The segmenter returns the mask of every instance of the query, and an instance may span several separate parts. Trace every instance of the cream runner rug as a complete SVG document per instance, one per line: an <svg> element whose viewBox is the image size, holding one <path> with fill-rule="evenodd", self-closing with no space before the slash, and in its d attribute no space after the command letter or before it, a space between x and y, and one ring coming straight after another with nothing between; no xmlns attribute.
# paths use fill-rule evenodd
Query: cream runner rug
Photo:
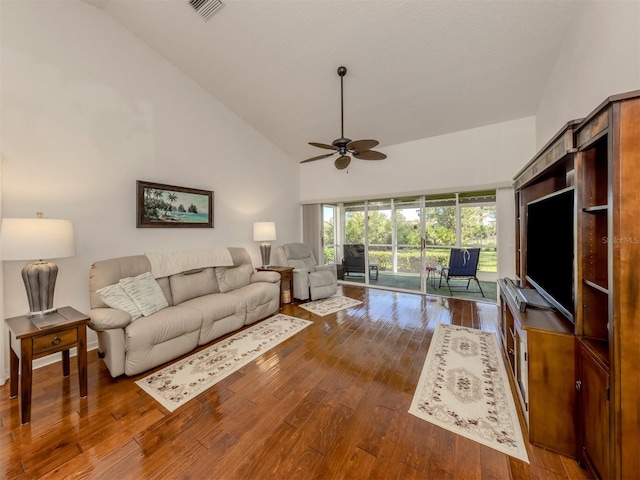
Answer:
<svg viewBox="0 0 640 480"><path fill-rule="evenodd" d="M495 334L465 327L442 324L438 324L434 333L416 391L409 412L418 417L460 435L529 463L528 457L508 379Z"/></svg>
<svg viewBox="0 0 640 480"><path fill-rule="evenodd" d="M333 296L328 298L310 302L303 304L299 304L298 306L316 315L323 316L354 306L362 304L364 302L343 296Z"/></svg>
<svg viewBox="0 0 640 480"><path fill-rule="evenodd" d="M171 412L272 348L309 326L312 322L281 314L277 314L213 345L150 375L134 382Z"/></svg>

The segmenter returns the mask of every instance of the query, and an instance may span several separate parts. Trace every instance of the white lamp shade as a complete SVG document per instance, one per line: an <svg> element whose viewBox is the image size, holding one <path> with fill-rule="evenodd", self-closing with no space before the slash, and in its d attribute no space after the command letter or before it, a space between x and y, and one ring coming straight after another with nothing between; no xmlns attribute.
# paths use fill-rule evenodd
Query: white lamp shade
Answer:
<svg viewBox="0 0 640 480"><path fill-rule="evenodd" d="M276 240L276 229L275 222L255 222L253 229L253 241L267 241Z"/></svg>
<svg viewBox="0 0 640 480"><path fill-rule="evenodd" d="M71 220L42 219L34 218L4 218L0 232L0 260L38 260L70 257L75 255L75 246L73 226Z"/></svg>

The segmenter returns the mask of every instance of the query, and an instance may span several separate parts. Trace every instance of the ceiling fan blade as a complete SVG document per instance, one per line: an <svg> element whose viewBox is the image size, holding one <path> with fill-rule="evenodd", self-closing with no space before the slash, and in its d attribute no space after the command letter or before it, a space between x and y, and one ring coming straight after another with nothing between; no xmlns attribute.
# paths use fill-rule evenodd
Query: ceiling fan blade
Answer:
<svg viewBox="0 0 640 480"><path fill-rule="evenodd" d="M335 154L336 152L333 153L325 154L314 157L302 161L299 163L305 163L317 160L326 158Z"/></svg>
<svg viewBox="0 0 640 480"><path fill-rule="evenodd" d="M354 157L359 159L366 160L382 160L387 158L387 156L381 152L370 150L359 152L353 152Z"/></svg>
<svg viewBox="0 0 640 480"><path fill-rule="evenodd" d="M332 145L325 144L321 143L313 142L309 142L310 145L320 148L326 149L337 150L337 148Z"/></svg>
<svg viewBox="0 0 640 480"><path fill-rule="evenodd" d="M362 152L375 147L380 143L376 140L370 139L360 140L350 142L347 146L348 149L353 151Z"/></svg>
<svg viewBox="0 0 640 480"><path fill-rule="evenodd" d="M336 159L334 163L335 167L340 170L347 168L349 166L351 159L349 156L343 155Z"/></svg>

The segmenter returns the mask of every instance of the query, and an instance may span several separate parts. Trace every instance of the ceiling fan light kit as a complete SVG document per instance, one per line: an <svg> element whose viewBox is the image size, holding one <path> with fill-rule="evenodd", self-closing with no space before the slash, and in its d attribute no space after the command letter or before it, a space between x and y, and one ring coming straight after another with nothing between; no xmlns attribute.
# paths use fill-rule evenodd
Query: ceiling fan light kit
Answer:
<svg viewBox="0 0 640 480"><path fill-rule="evenodd" d="M309 142L310 145L324 149L335 150L331 153L316 156L305 160L299 163L305 163L326 158L336 154L340 155L334 162L335 167L340 170L346 169L349 165L351 161L349 154L358 159L365 160L382 160L386 158L385 154L370 149L380 144L377 140L370 139L358 140L354 141L344 136L344 113L343 90L343 79L347 72L347 68L343 66L339 66L337 72L340 77L341 87L341 137L328 144L313 142Z"/></svg>

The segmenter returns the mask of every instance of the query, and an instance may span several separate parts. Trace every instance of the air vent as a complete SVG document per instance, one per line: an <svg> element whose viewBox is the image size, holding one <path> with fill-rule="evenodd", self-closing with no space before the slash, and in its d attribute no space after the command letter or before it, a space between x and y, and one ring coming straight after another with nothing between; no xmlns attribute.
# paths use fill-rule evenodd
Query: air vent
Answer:
<svg viewBox="0 0 640 480"><path fill-rule="evenodd" d="M220 0L189 0L189 3L200 16L206 21L224 5Z"/></svg>

